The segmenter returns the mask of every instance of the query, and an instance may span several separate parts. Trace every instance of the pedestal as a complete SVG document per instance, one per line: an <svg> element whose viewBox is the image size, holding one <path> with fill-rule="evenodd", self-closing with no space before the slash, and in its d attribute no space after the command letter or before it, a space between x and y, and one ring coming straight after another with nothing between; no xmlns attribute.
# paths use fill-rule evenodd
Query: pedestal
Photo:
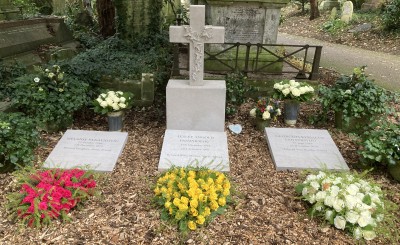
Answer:
<svg viewBox="0 0 400 245"><path fill-rule="evenodd" d="M225 81L221 80L206 80L204 86L190 86L188 80L169 80L166 90L167 123L167 129L178 130L207 131L224 132L225 123L225 108L226 86Z"/></svg>

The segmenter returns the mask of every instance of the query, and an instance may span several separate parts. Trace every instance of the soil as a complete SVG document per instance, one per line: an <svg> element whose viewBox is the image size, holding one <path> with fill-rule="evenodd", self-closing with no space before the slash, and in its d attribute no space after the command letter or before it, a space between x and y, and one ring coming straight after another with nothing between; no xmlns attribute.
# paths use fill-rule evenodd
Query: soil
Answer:
<svg viewBox="0 0 400 245"><path fill-rule="evenodd" d="M157 168L165 130L165 112L156 107L131 109L126 115L124 129L129 135L127 144L113 172L105 174L98 184L102 196L91 198L82 209L71 212L72 222L63 224L56 222L51 226L38 230L21 227L8 219L4 205L0 209L0 244L171 244L357 244L351 236L316 219L310 219L306 213L308 206L298 198L294 189L295 185L304 180L304 173L297 171L276 171L263 133L255 129L248 114L254 103L250 101L242 105L236 115L226 120L226 127L230 124L241 124L244 130L238 135L231 134L227 128L230 163L231 170L229 176L236 191L233 196L234 204L230 206L225 214L219 216L208 225L184 236L177 231L177 227L160 220L160 212L152 205L153 187L159 174ZM329 121L319 126L312 125L308 120L321 109L316 103L303 103L296 128L327 128L351 170L358 171L358 156L356 152L358 148L353 136L344 133L334 128L331 114ZM76 114L72 129L107 131L107 123L104 117L96 115L89 111ZM379 168L370 174L370 178L381 184L391 200L400 205L400 184L394 181L383 168ZM37 149L37 164L43 162L61 137L61 133L42 133L43 145ZM7 194L16 190L12 174L0 174L0 203L5 204ZM336 73L322 69L320 83L331 84L337 77ZM385 239L377 238L367 244L389 244ZM271 126L286 127L281 118ZM400 227L400 223L390 228L397 231Z"/></svg>
<svg viewBox="0 0 400 245"><path fill-rule="evenodd" d="M309 13L303 13L298 9L296 5L290 5L282 10L283 22L279 28L279 32L287 33L289 34L312 38L329 42L352 46L364 49L387 53L394 55L400 55L400 32L394 33L390 33L383 31L382 25L377 17L367 18L369 17L360 18L354 17L350 23L332 34L323 30L323 25L330 20L330 12L321 13L321 17L310 21L309 18ZM357 26L364 23L369 23L373 26L369 31L354 33L348 32ZM358 16L356 12L354 16Z"/></svg>

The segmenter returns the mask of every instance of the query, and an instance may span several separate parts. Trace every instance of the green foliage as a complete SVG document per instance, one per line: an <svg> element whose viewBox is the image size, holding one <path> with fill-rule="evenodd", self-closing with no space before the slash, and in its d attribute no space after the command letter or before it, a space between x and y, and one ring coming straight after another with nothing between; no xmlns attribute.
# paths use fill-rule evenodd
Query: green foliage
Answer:
<svg viewBox="0 0 400 245"><path fill-rule="evenodd" d="M319 96L318 100L321 102L323 109L322 113L326 115L329 110L332 110L336 112L342 112L345 124L349 124L350 118L361 118L365 116L377 116L384 113L389 113L391 110L387 103L394 97L387 91L375 85L373 81L368 79L364 72L365 67L358 67L360 68L355 68L353 74L349 76L347 75L342 75L332 87L320 86L319 91Z"/></svg>
<svg viewBox="0 0 400 245"><path fill-rule="evenodd" d="M254 90L255 89L250 86L246 85L246 83L247 77L240 73L233 73L226 75L226 109L225 111L227 116L235 114L237 112L237 108L246 101L246 94L249 92Z"/></svg>
<svg viewBox="0 0 400 245"><path fill-rule="evenodd" d="M36 4L34 0L13 0L13 5L17 6L17 7L21 8L22 12L23 18L29 18L35 16L39 14L39 9L36 5Z"/></svg>
<svg viewBox="0 0 400 245"><path fill-rule="evenodd" d="M26 73L26 67L18 63L17 63L13 65L7 65L0 62L0 100L4 100L9 97L10 97L12 91L10 87L14 80L19 77Z"/></svg>
<svg viewBox="0 0 400 245"><path fill-rule="evenodd" d="M382 15L382 17L385 29L389 31L400 31L400 0L393 0L388 4L387 4Z"/></svg>
<svg viewBox="0 0 400 245"><path fill-rule="evenodd" d="M347 25L344 21L339 20L341 19L336 19L334 20L329 20L323 24L322 29L327 32L333 35L335 35L337 34L344 29Z"/></svg>
<svg viewBox="0 0 400 245"><path fill-rule="evenodd" d="M36 74L29 74L19 78L15 83L11 85L13 89L12 106L26 113L29 116L36 119L40 128L52 130L48 127L57 127L53 130L60 130L72 123L72 113L78 110L83 106L88 103L88 98L86 94L88 88L88 84L74 79L65 75L61 70L59 66L55 65L45 70L36 66Z"/></svg>
<svg viewBox="0 0 400 245"><path fill-rule="evenodd" d="M362 144L362 148L359 152L363 159L368 162L373 164L375 163L392 164L394 165L400 161L400 125L396 123L384 120L374 122L371 126L372 130L365 132L362 137L363 141Z"/></svg>
<svg viewBox="0 0 400 245"><path fill-rule="evenodd" d="M33 150L38 146L39 142L39 135L36 129L36 125L33 120L25 116L21 113L0 113L0 170L4 164L9 163L15 166L21 166L31 164L33 159Z"/></svg>

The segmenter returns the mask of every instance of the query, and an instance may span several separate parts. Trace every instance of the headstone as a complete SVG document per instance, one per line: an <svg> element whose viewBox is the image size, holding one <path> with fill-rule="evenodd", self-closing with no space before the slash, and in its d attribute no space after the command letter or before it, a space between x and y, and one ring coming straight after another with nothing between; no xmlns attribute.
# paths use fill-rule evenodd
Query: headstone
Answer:
<svg viewBox="0 0 400 245"><path fill-rule="evenodd" d="M42 19L25 20L4 22L0 23L0 58L6 57L26 52L37 49L40 45L47 44L61 44L66 42L73 41L73 36L66 26L62 18L46 18Z"/></svg>
<svg viewBox="0 0 400 245"><path fill-rule="evenodd" d="M337 0L325 0L321 2L318 8L319 8L320 11L331 11L335 6L338 10L340 7L340 2Z"/></svg>
<svg viewBox="0 0 400 245"><path fill-rule="evenodd" d="M353 33L356 33L363 32L371 30L372 26L372 24L370 23L364 23L360 25L359 25L352 29L347 32Z"/></svg>
<svg viewBox="0 0 400 245"><path fill-rule="evenodd" d="M170 26L170 42L182 42L189 43L190 57L189 81L185 80L169 80L167 87L166 101L167 109L167 129L182 130L215 131L224 132L226 86L225 81L219 80L204 80L204 43L224 43L224 27L204 26L205 16L205 7L202 5L192 5L190 8L190 26Z"/></svg>
<svg viewBox="0 0 400 245"><path fill-rule="evenodd" d="M81 167L90 169L101 172L112 172L119 157L122 152L128 137L128 133L124 132L87 131L85 130L67 130L48 157L45 162L44 167L47 168L54 168L69 169L77 167Z"/></svg>
<svg viewBox="0 0 400 245"><path fill-rule="evenodd" d="M318 169L327 170L350 170L327 130L307 129L277 128L266 128L265 131L269 149L273 159L277 171L284 170L296 170L307 169L314 170Z"/></svg>
<svg viewBox="0 0 400 245"><path fill-rule="evenodd" d="M330 20L332 20L332 21L336 19L337 15L337 8L335 7L333 8L332 8L330 16Z"/></svg>
<svg viewBox="0 0 400 245"><path fill-rule="evenodd" d="M225 42L228 43L237 43L235 42L245 43L249 42L254 44L258 43L265 44L272 44L276 43L279 23L280 21L280 8L284 7L289 1L287 0L261 0L245 1L238 0L234 1L230 0L207 0L208 5L207 18L207 23L225 27Z"/></svg>
<svg viewBox="0 0 400 245"><path fill-rule="evenodd" d="M361 6L361 10L366 11L377 10L381 9L383 5L384 5L386 1L384 0L366 0Z"/></svg>
<svg viewBox="0 0 400 245"><path fill-rule="evenodd" d="M206 167L218 171L229 172L229 160L227 142L227 137L225 133L221 132L191 131L179 130L166 130L164 138L163 146L160 158L158 170L163 172L173 166L182 167L188 166L199 167Z"/></svg>
<svg viewBox="0 0 400 245"><path fill-rule="evenodd" d="M342 9L341 21L345 21L343 22L348 23L352 20L353 10L353 3L351 1L347 1L345 2L344 3Z"/></svg>
<svg viewBox="0 0 400 245"><path fill-rule="evenodd" d="M0 0L0 21L3 20L12 20L19 19L20 17L21 12L17 7L13 5L11 0Z"/></svg>

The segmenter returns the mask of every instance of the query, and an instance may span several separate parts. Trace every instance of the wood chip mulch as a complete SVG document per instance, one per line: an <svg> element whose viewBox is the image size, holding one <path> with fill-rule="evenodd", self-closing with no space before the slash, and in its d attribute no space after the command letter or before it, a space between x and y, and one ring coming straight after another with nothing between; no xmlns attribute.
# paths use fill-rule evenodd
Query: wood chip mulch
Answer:
<svg viewBox="0 0 400 245"><path fill-rule="evenodd" d="M157 168L165 130L165 119L156 107L132 110L126 115L124 130L129 133L128 141L113 173L105 174L99 185L101 193L100 198L91 198L81 210L76 210L71 213L72 222L63 224L55 222L51 226L38 230L27 228L22 228L8 220L4 204L1 208L0 229L0 244L177 244L355 244L355 240L348 235L316 219L312 220L306 214L307 205L296 197L294 186L303 180L304 173L296 171L276 171L263 133L255 129L250 120L248 113L254 104L246 103L240 107L239 114L226 120L226 126L239 123L244 127L240 135L232 135L227 128L231 172L229 174L235 188L234 203L224 215L219 216L207 226L185 236L179 233L176 227L160 220L159 211L152 205L153 187L158 175ZM349 136L333 128L331 120L323 127L328 129L350 168L355 169L358 158L356 152L357 146ZM93 130L107 130L107 124L104 117L89 112L77 116L72 129ZM400 184L395 183L382 169L372 173L371 177L383 185L385 190L391 191L390 198L400 205ZM46 144L37 149L38 162L44 160L61 137L61 133L47 134L43 133L42 138ZM318 106L312 103L302 105L300 117L296 127L301 128L315 128L307 120L319 110ZM11 174L1 174L0 179L0 203L5 204L5 195L15 189ZM369 244L388 244L378 238ZM272 126L285 127L281 119ZM399 229L399 225L392 229Z"/></svg>

